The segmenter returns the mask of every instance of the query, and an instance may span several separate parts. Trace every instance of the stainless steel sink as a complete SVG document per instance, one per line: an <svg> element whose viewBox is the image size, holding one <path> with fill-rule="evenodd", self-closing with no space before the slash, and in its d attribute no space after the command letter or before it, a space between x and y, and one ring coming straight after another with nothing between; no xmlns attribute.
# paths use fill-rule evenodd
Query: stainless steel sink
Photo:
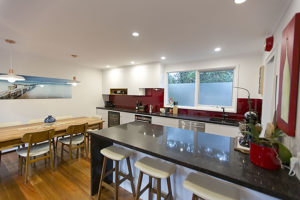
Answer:
<svg viewBox="0 0 300 200"><path fill-rule="evenodd" d="M210 118L210 121L215 122L226 124L230 124L234 125L238 124L238 121L234 119L232 119L224 118L226 119L222 118Z"/></svg>

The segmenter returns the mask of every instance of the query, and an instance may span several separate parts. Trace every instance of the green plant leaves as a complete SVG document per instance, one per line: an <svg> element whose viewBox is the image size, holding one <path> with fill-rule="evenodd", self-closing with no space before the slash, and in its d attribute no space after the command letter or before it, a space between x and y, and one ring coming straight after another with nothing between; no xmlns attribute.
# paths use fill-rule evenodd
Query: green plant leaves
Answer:
<svg viewBox="0 0 300 200"><path fill-rule="evenodd" d="M292 156L291 152L289 151L287 147L286 147L282 144L278 142L278 144L277 142L279 148L278 151L280 159L281 160L283 164L285 164L289 165L290 161L290 159Z"/></svg>

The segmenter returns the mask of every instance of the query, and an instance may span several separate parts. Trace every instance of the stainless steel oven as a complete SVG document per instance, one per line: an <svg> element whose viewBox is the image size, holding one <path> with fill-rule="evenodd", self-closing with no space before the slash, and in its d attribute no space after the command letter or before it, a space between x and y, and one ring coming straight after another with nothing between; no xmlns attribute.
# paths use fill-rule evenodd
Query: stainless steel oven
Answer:
<svg viewBox="0 0 300 200"><path fill-rule="evenodd" d="M152 117L150 116L139 115L135 115L135 121L138 121L147 123L151 124L152 122Z"/></svg>

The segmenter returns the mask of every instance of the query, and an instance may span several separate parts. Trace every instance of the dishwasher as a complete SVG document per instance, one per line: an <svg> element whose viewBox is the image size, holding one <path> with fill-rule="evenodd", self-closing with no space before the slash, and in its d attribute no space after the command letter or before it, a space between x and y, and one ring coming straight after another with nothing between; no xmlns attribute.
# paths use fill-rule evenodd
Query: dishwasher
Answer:
<svg viewBox="0 0 300 200"><path fill-rule="evenodd" d="M183 129L190 130L191 130L195 132L205 132L205 123L201 122L186 120L179 120L179 125L178 127Z"/></svg>

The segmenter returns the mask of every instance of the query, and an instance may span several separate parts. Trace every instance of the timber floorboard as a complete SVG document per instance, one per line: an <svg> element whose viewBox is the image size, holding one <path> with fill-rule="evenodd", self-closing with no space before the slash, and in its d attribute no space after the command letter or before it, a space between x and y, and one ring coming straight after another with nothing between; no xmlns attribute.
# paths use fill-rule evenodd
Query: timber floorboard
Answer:
<svg viewBox="0 0 300 200"><path fill-rule="evenodd" d="M91 200L95 200L97 195L90 197L90 159L84 157L84 154L80 153L78 158L76 158L76 151L73 151L73 158L70 162L68 159L68 153L64 153L63 161L60 156L60 148L58 148L57 157L55 164L55 171L52 171L48 161L46 168L45 165L44 160L38 161L36 167L32 166L29 167L29 176L28 183L24 185L24 173L20 177L18 167L18 155L14 152L9 153L2 155L2 158L0 166L0 200L40 200L45 199L55 200L59 199L68 200L83 200L87 199ZM132 194L121 188L120 187L119 199L129 200L133 199ZM113 193L107 189L103 189L101 200L113 200L114 198Z"/></svg>

